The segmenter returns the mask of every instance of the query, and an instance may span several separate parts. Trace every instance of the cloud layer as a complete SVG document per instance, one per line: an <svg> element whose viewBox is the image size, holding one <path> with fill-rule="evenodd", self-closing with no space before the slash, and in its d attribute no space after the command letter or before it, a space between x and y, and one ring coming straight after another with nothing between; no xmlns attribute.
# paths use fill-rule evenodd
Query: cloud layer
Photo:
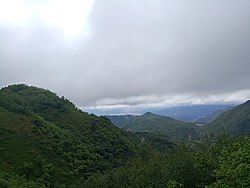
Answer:
<svg viewBox="0 0 250 188"><path fill-rule="evenodd" d="M28 23L21 23L15 24L5 20L0 14L0 86L15 83L26 83L50 89L73 100L77 105L90 108L112 107L124 105L128 107L142 105L171 105L181 103L201 103L242 101L250 97L250 34L250 0L212 0L208 1L202 0L193 0L189 1L181 0L158 0L154 1L148 0L140 0L136 1L130 0L121 1L111 0L105 1L97 0L92 2L85 28L77 32L79 34L69 38L65 37L65 30L42 19L41 15L35 13L40 9L33 9L39 5L23 0L23 7L31 7L32 16ZM85 6L77 0L67 2L76 4L72 7ZM66 10L64 17L71 12ZM59 14L50 14L53 17ZM40 7L46 6L39 4Z"/></svg>

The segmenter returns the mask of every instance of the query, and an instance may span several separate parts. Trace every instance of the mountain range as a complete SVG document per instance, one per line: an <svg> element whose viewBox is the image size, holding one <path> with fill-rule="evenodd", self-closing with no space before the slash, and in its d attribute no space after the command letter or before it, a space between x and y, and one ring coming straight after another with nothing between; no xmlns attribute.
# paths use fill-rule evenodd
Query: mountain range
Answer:
<svg viewBox="0 0 250 188"><path fill-rule="evenodd" d="M140 116L125 115L123 116L105 116L108 118L116 125L121 128L122 128L127 131L140 132L145 132L159 134L165 134L171 138L176 139L185 139L187 140L191 138L198 138L200 134L198 128L200 127L194 123L181 121L182 120L176 120L173 118L154 114L150 112L148 112Z"/></svg>
<svg viewBox="0 0 250 188"><path fill-rule="evenodd" d="M152 110L152 112L156 114L161 115L172 117L178 120L180 120L190 122L194 122L201 118L208 116L214 112L218 110L224 110L232 107L236 105L234 104L204 104L200 105L192 105L180 106L165 108L157 110Z"/></svg>
<svg viewBox="0 0 250 188"><path fill-rule="evenodd" d="M140 116L127 115L123 116L98 116L84 112L67 99L45 89L20 84L10 86L0 89L0 187L101 187L150 187L203 187L207 186L214 187L248 187L249 183L247 179L249 172L247 168L249 157L250 109L250 100L222 113L212 122L202 126L196 125L196 123L177 120L173 118L148 112ZM229 138L221 135L226 133L235 137ZM204 135L208 135L209 140L203 142Z"/></svg>
<svg viewBox="0 0 250 188"><path fill-rule="evenodd" d="M130 114L133 115L138 114L142 115L148 111L158 115L161 115L171 117L175 119L184 121L189 122L196 122L201 119L206 118L210 121L212 119L208 118L216 111L221 111L226 110L235 106L239 104L239 103L223 103L219 104L199 104L181 105L170 107L149 107L145 108L133 109L132 111L128 111L120 109L107 108L103 109L87 109L88 112L100 115L124 115L128 114L132 112L134 114ZM208 123L207 120L206 123Z"/></svg>
<svg viewBox="0 0 250 188"><path fill-rule="evenodd" d="M199 124L206 124L210 123L215 120L218 116L227 111L233 108L233 107L234 106L223 109L220 109L213 112L212 113L197 119L193 122L195 122Z"/></svg>
<svg viewBox="0 0 250 188"><path fill-rule="evenodd" d="M192 139L196 139L205 134L217 134L217 135L226 133L234 135L246 133L246 134L250 132L250 102L248 101L243 104L239 105L235 107L230 107L226 109L216 111L210 115L205 118L198 119L196 123L190 122L186 122L162 115L158 115L148 112L140 116L125 115L113 116L105 116L108 118L117 126L127 131L139 132L160 133L165 134L171 138L176 139L185 139L183 140ZM207 124L202 126L198 125L198 124L206 122Z"/></svg>
<svg viewBox="0 0 250 188"><path fill-rule="evenodd" d="M219 135L225 133L231 134L232 135L236 135L249 134L250 132L250 100L249 100L244 103L233 108L225 112L220 115L213 121L209 124L202 126L202 129L207 132Z"/></svg>

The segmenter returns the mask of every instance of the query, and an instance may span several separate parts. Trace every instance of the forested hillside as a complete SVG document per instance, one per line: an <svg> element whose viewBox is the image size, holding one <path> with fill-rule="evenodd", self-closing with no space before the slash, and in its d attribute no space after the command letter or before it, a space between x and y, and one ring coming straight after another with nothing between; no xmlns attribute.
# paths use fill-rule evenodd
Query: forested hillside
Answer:
<svg viewBox="0 0 250 188"><path fill-rule="evenodd" d="M95 172L100 172L123 165L130 158L147 155L156 151L153 144L150 141L142 143L140 136L125 132L116 127L106 118L88 114L78 109L69 101L63 97L60 98L55 94L47 90L23 85L13 85L0 90L0 149L1 153L0 158L1 185L8 185L8 182L16 181L21 182L33 182L38 186L67 186L71 185L78 186L89 176ZM169 149L173 145L168 142ZM4 174L12 174L11 178Z"/></svg>
<svg viewBox="0 0 250 188"><path fill-rule="evenodd" d="M225 136L219 138L216 142L210 143L206 141L196 144L195 148L190 149L186 148L182 148L176 152L164 155L155 155L148 159L139 158L135 160L130 161L126 166L118 168L104 175L98 174L92 175L84 185L88 187L149 187L162 188L166 187L171 188L197 188L201 187L216 188L229 188L233 187L238 188L248 188L250 185L250 162L250 137L248 136L233 139Z"/></svg>
<svg viewBox="0 0 250 188"><path fill-rule="evenodd" d="M215 120L218 116L227 111L233 108L234 107L228 107L228 108L220 110L217 110L210 114L196 120L195 121L196 123L201 124L206 124L210 123Z"/></svg>
<svg viewBox="0 0 250 188"><path fill-rule="evenodd" d="M107 115L106 117L115 125L120 128L123 128L127 123L129 121L132 119L133 119L137 116L133 115Z"/></svg>
<svg viewBox="0 0 250 188"><path fill-rule="evenodd" d="M246 101L245 103L237 106L232 109L227 111L223 113L214 120L214 121L209 124L202 127L203 129L206 133L219 135L225 133L231 134L232 135L236 135L249 134L250 132L250 101Z"/></svg>
<svg viewBox="0 0 250 188"><path fill-rule="evenodd" d="M199 137L200 135L199 130L199 126L195 125L197 124L185 122L168 117L157 115L150 112L148 112L141 116L123 116L123 119L121 116L115 117L117 116L112 116L110 119L110 116L107 116L113 123L119 127L121 127L125 130L127 131L140 132L145 132L159 134L164 134L168 136L172 139L178 139L187 140L190 138L195 139Z"/></svg>
<svg viewBox="0 0 250 188"><path fill-rule="evenodd" d="M167 187L171 188L192 187L237 187L246 188L250 186L250 178L249 173L250 169L249 108L249 101L221 115L210 125L202 127L203 137L198 126L192 123L187 123L170 118L149 113L139 116L128 118L130 124L126 121L123 126L128 132L113 125L109 119L80 111L73 103L63 97L59 97L54 93L40 88L23 85L13 85L0 89L0 187L91 187ZM210 130L217 131L217 134L210 137ZM226 135L218 136L224 133L233 133L234 137ZM193 139L188 140L190 134ZM177 142L171 142L176 138Z"/></svg>

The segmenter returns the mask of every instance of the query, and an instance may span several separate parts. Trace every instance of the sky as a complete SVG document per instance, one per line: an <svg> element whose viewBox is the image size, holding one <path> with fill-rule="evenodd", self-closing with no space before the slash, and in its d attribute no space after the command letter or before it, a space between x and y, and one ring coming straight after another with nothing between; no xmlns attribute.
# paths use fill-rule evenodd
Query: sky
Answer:
<svg viewBox="0 0 250 188"><path fill-rule="evenodd" d="M135 113L142 109L157 108L180 105L244 102L250 98L250 0L244 0L121 0L10 0L0 0L0 88L12 84L23 83L48 89L66 97L75 103L79 107L86 111L113 113L119 112L128 113Z"/></svg>

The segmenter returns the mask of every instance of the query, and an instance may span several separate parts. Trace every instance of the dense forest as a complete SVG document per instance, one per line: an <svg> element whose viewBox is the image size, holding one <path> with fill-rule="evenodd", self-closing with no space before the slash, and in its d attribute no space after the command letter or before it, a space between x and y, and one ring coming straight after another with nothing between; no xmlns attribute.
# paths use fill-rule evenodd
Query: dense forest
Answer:
<svg viewBox="0 0 250 188"><path fill-rule="evenodd" d="M129 132L113 125L109 119L84 112L64 97L59 97L54 93L44 89L20 84L7 87L0 89L0 187L250 187L250 139L249 135L250 119L250 101L223 113L210 124L200 128L194 124L179 121L161 116L163 124L158 124L155 115L150 113L144 115L143 120L136 118L134 126L140 123L150 128L152 122L162 130L158 132L148 131L138 128L138 131ZM186 139L187 130L191 130L196 136L190 140ZM164 122L170 122L172 127L163 127Z"/></svg>
<svg viewBox="0 0 250 188"><path fill-rule="evenodd" d="M113 170L103 175L101 174L95 174L89 178L84 185L87 187L163 187L232 187L250 187L250 138L246 136L233 139L227 136L221 136L219 139L211 143L211 141L205 140L192 148L181 147L176 151L159 155L154 155L147 159L139 158L130 161L124 166Z"/></svg>

